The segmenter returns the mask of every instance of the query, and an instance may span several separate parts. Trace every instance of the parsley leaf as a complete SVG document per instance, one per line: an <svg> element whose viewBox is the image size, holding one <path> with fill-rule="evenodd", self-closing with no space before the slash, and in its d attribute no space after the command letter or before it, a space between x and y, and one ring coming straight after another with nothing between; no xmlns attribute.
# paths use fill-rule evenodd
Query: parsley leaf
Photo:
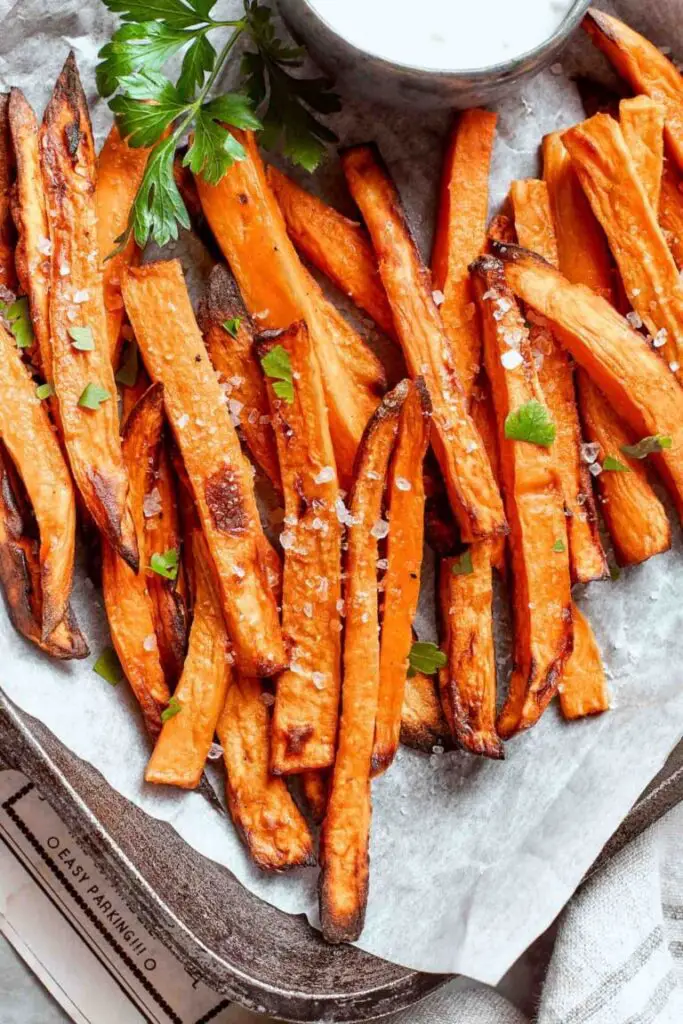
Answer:
<svg viewBox="0 0 683 1024"><path fill-rule="evenodd" d="M178 574L179 562L179 554L177 549L173 548L161 553L156 552L151 555L150 559L149 568L158 575L170 580L176 580Z"/></svg>
<svg viewBox="0 0 683 1024"><path fill-rule="evenodd" d="M68 333L72 341L72 347L80 351L90 351L94 350L94 340L92 330L88 325L84 327L72 327L68 328Z"/></svg>
<svg viewBox="0 0 683 1024"><path fill-rule="evenodd" d="M38 399L42 401L54 395L55 391L53 385L48 382L36 386L36 394Z"/></svg>
<svg viewBox="0 0 683 1024"><path fill-rule="evenodd" d="M222 325L229 335L236 339L238 335L239 328L242 322L242 317L238 316L224 321Z"/></svg>
<svg viewBox="0 0 683 1024"><path fill-rule="evenodd" d="M428 675L432 675L447 664L447 656L432 642L416 642L412 646L409 655L409 663L408 674L411 678L418 672Z"/></svg>
<svg viewBox="0 0 683 1024"><path fill-rule="evenodd" d="M175 182L173 174L173 163L175 152L175 140L172 134L154 149L148 160L143 178L132 210L128 229L117 241L123 246L131 228L139 246L143 246L151 234L157 244L162 246L178 238L178 224L189 230L190 224L189 217Z"/></svg>
<svg viewBox="0 0 683 1024"><path fill-rule="evenodd" d="M183 706L177 696L173 695L170 699L166 707L161 714L161 721L164 723L182 711Z"/></svg>
<svg viewBox="0 0 683 1024"><path fill-rule="evenodd" d="M205 108L201 108L197 113L193 140L183 160L183 166L189 166L194 174L199 174L210 184L217 184L229 168L237 161L245 159L246 154L242 145L223 125L217 122Z"/></svg>
<svg viewBox="0 0 683 1024"><path fill-rule="evenodd" d="M563 539L559 538L560 539L556 540L553 546L553 552L558 553L563 553L566 551L566 547L565 543Z"/></svg>
<svg viewBox="0 0 683 1024"><path fill-rule="evenodd" d="M205 21L208 17L217 0L103 0L106 7L113 13L119 13L123 21L139 21L162 20L171 27L178 28L189 28Z"/></svg>
<svg viewBox="0 0 683 1024"><path fill-rule="evenodd" d="M127 342L119 368L115 376L116 381L126 387L133 387L137 381L139 369L139 355L138 348L135 341Z"/></svg>
<svg viewBox="0 0 683 1024"><path fill-rule="evenodd" d="M79 407L91 410L98 410L102 402L109 400L111 396L107 390L94 383L89 383L86 386L79 399L78 403Z"/></svg>
<svg viewBox="0 0 683 1024"><path fill-rule="evenodd" d="M141 71L121 78L120 85L126 92L113 98L109 105L117 117L117 124L122 135L131 147L148 147L154 144L170 125L185 109L185 105L175 86L165 76L155 71Z"/></svg>
<svg viewBox="0 0 683 1024"><path fill-rule="evenodd" d="M123 680L124 676L123 670L115 650L111 647L105 647L94 664L92 670L112 686L116 686Z"/></svg>
<svg viewBox="0 0 683 1024"><path fill-rule="evenodd" d="M451 570L453 575L465 575L473 573L473 566L471 552L469 549L464 552L453 562Z"/></svg>
<svg viewBox="0 0 683 1024"><path fill-rule="evenodd" d="M21 349L30 348L34 342L34 334L27 297L23 296L10 303L0 301L0 311L9 326L11 332L15 339L17 347Z"/></svg>
<svg viewBox="0 0 683 1024"><path fill-rule="evenodd" d="M660 452L673 446L671 437L664 435L658 434L645 437L633 445L622 445L621 449L625 454L637 459L643 459L651 454Z"/></svg>
<svg viewBox="0 0 683 1024"><path fill-rule="evenodd" d="M631 472L631 468L613 456L607 455L604 459L602 465L603 471L624 472Z"/></svg>
<svg viewBox="0 0 683 1024"><path fill-rule="evenodd" d="M551 419L545 406L536 401L530 401L509 413L505 420L504 429L505 438L513 440L523 441L545 447L549 447L555 439L556 431L555 425Z"/></svg>
<svg viewBox="0 0 683 1024"><path fill-rule="evenodd" d="M265 375L274 380L273 390L277 397L283 400L288 404L292 404L294 400L293 378L289 354L282 345L275 345L266 355L261 358L261 364Z"/></svg>

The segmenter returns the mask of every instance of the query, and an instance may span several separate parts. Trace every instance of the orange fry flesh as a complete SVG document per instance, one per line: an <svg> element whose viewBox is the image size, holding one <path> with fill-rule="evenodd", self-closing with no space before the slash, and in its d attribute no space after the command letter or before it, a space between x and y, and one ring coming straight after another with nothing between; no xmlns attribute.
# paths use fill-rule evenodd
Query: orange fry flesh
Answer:
<svg viewBox="0 0 683 1024"><path fill-rule="evenodd" d="M452 510L459 524L463 539L469 541L505 531L505 520L501 500L483 444L467 410L467 397L458 378L450 346L432 296L431 282L407 227L396 189L372 147L360 146L344 151L342 161L349 188L364 217L378 257L380 273L393 311L396 329L411 377L424 376L433 406L432 443L443 473Z"/></svg>
<svg viewBox="0 0 683 1024"><path fill-rule="evenodd" d="M618 123L607 114L597 114L590 119L565 131L562 138L595 215L606 233L630 302L650 332L666 361L676 369L683 360L683 289L676 266L627 146Z"/></svg>
<svg viewBox="0 0 683 1024"><path fill-rule="evenodd" d="M166 415L183 458L217 575L227 626L240 670L252 675L267 676L281 671L287 660L274 596L269 585L265 553L266 543L254 496L253 481L195 319L179 261L173 260L129 269L122 284L125 302L150 378L163 384ZM175 316L175 332L167 331L168 315Z"/></svg>
<svg viewBox="0 0 683 1024"><path fill-rule="evenodd" d="M221 712L224 706L231 675L231 654L221 607L221 601L205 539L197 528L191 535L192 555L196 585L193 618L186 661L169 709L180 709L164 721L146 770L145 780L151 783L172 785L192 790L199 784Z"/></svg>
<svg viewBox="0 0 683 1024"><path fill-rule="evenodd" d="M389 523L386 552L387 568L383 579L384 591L380 648L380 680L372 763L373 774L379 774L387 769L393 760L399 745L402 711L412 638L412 626L418 602L423 551L424 493L422 466L429 442L431 402L420 377L411 386L402 408L395 450L392 457L387 488L387 512Z"/></svg>
<svg viewBox="0 0 683 1024"><path fill-rule="evenodd" d="M419 672L413 676L409 676L406 681L402 711L400 739L402 744L411 748L430 753L435 746L445 747L449 741L449 727L444 716L442 706L434 679Z"/></svg>
<svg viewBox="0 0 683 1024"><path fill-rule="evenodd" d="M561 710L564 717L571 720L604 712L609 709L609 696L604 669L599 649L589 622L575 606L573 610L574 630L574 650L567 662L558 689Z"/></svg>
<svg viewBox="0 0 683 1024"><path fill-rule="evenodd" d="M231 401L239 403L239 425L238 430L253 458L278 490L281 486L277 449L270 419L270 409L261 370L253 354L254 330L229 271L218 263L210 274L205 296L198 313L198 320L212 363L229 395Z"/></svg>
<svg viewBox="0 0 683 1024"><path fill-rule="evenodd" d="M543 146L544 177L548 186L557 239L560 271L573 283L585 285L612 303L613 297L611 264L605 236L593 214L559 134L546 136ZM636 564L669 548L671 540L669 524L665 509L649 483L643 463L623 457L619 460L631 467L632 473L603 472L596 478L603 512L620 565ZM602 459L607 453L619 458L620 447L634 440L597 386L582 368L576 367L577 392L583 427L587 440L600 445Z"/></svg>
<svg viewBox="0 0 683 1024"><path fill-rule="evenodd" d="M86 99L81 84L73 54L69 55L47 106L40 132L41 162L52 248L50 294L50 332L53 362L53 377L63 438L74 479L88 511L102 533L136 572L138 567L137 541L132 517L127 503L128 481L122 456L116 402L116 389L108 348L101 272L97 259L97 223L93 194L95 182L94 146ZM92 350L76 350L71 332L75 328L90 329ZM78 404L92 385L107 395L97 408L87 408Z"/></svg>
<svg viewBox="0 0 683 1024"><path fill-rule="evenodd" d="M338 472L343 485L347 486L352 477L355 454L364 429L385 387L384 371L377 358L323 294L317 283L303 266L287 234L285 222L277 202L267 183L265 171L253 134L234 132L247 151L247 159L235 163L215 187L198 176L196 182L204 213L236 280L248 311L263 329L281 329L300 319L306 320L323 378Z"/></svg>
<svg viewBox="0 0 683 1024"><path fill-rule="evenodd" d="M656 212L659 208L664 152L664 112L662 107L645 95L621 100L619 107L619 121L626 144L630 152L638 175L651 205Z"/></svg>
<svg viewBox="0 0 683 1024"><path fill-rule="evenodd" d="M257 349L262 360L278 346L287 353L292 371L293 400L289 403L275 393L272 378L267 378L273 425L277 442L285 505L285 529L280 537L284 552L282 613L283 629L292 651L290 668L277 678L272 730L271 769L278 775L326 767L333 764L340 688L341 624L340 614L342 530L337 502L339 488L320 372L306 324L301 320L285 331L262 338Z"/></svg>
<svg viewBox="0 0 683 1024"><path fill-rule="evenodd" d="M303 256L322 272L370 316L381 330L389 336L394 336L393 316L379 274L373 248L364 229L315 196L303 189L272 165L267 168L267 178L284 216L289 236Z"/></svg>
<svg viewBox="0 0 683 1024"><path fill-rule="evenodd" d="M309 813L314 823L321 824L324 819L327 806L329 783L329 776L327 771L314 771L304 772L301 776L303 793Z"/></svg>
<svg viewBox="0 0 683 1024"><path fill-rule="evenodd" d="M662 175L659 209L659 222L679 271L683 268L683 178L670 159L665 157Z"/></svg>
<svg viewBox="0 0 683 1024"><path fill-rule="evenodd" d="M535 724L556 692L562 669L573 648L571 591L566 522L561 485L551 451L538 445L506 438L504 427L508 415L530 402L545 402L530 350L528 331L505 279L502 263L486 255L472 265L484 331L485 364L491 387L498 426L502 484L510 530L509 544L513 577L514 639L515 661L507 699L497 721L499 736L506 738ZM513 369L506 369L500 360L509 349L507 341L513 331L519 342L523 363Z"/></svg>
<svg viewBox="0 0 683 1024"><path fill-rule="evenodd" d="M312 838L307 825L290 794L284 780L269 774L269 714L263 700L262 686L259 680L232 673L228 682L225 703L216 727L218 738L222 747L226 773L226 796L231 817L257 866L263 869L278 871L315 862Z"/></svg>
<svg viewBox="0 0 683 1024"><path fill-rule="evenodd" d="M556 270L536 255L518 247L497 247L496 252L505 263L505 274L511 288L522 300L551 321L557 337L584 368L637 437L660 435L671 438L671 446L655 456L656 465L676 504L679 515L683 514L683 463L679 457L683 445L683 391L676 380L638 332L605 300L583 286L570 283Z"/></svg>
<svg viewBox="0 0 683 1024"><path fill-rule="evenodd" d="M320 917L324 938L333 943L355 941L362 930L369 887L369 860L368 849L371 813L370 780L380 673L380 648L378 630L377 542L371 528L381 517L383 492L391 454L397 434L401 408L408 394L408 381L403 381L386 397L368 425L359 451L349 509L354 521L349 527L346 563L346 613L342 705L337 752L326 814L321 833Z"/></svg>
<svg viewBox="0 0 683 1024"><path fill-rule="evenodd" d="M531 345L541 352L541 360L538 369L539 381L557 431L552 451L557 461L567 517L570 561L573 582L586 583L607 575L607 563L600 539L597 515L588 465L581 459L581 429L576 402L572 367L568 356L560 344L554 340L549 326L534 315L530 330ZM542 180L513 181L510 192L515 218L515 225L520 244L557 266L559 259L547 186Z"/></svg>
<svg viewBox="0 0 683 1024"><path fill-rule="evenodd" d="M145 393L127 418L123 433L123 454L129 474L131 507L140 543L141 571L136 575L108 542L104 541L102 556L102 582L105 605L113 644L125 674L140 706L146 728L151 738L156 739L162 728L161 714L170 696L160 659L155 633L152 603L148 589L146 575L150 552L145 546L146 538L143 506L161 440L163 421L163 388L153 384Z"/></svg>

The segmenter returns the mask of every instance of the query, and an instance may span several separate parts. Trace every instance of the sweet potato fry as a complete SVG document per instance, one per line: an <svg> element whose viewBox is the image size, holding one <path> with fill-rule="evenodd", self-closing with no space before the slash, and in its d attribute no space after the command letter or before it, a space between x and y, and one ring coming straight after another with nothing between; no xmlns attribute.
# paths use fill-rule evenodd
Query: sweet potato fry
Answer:
<svg viewBox="0 0 683 1024"><path fill-rule="evenodd" d="M649 201L655 212L659 207L664 151L664 110L660 105L644 95L621 100L619 107L619 119L624 139L629 150L639 178L643 185Z"/></svg>
<svg viewBox="0 0 683 1024"><path fill-rule="evenodd" d="M564 717L571 720L600 713L609 709L609 696L604 669L599 649L594 635L589 623L575 605L573 609L574 633L574 650L567 662L558 689L561 710Z"/></svg>
<svg viewBox="0 0 683 1024"><path fill-rule="evenodd" d="M451 506L464 540L469 541L505 531L505 522L501 499L480 437L467 411L467 398L457 374L450 346L433 299L429 277L407 227L398 194L374 149L369 146L359 146L345 151L341 159L350 189L364 217L378 256L380 272L393 311L396 328L411 376L424 376L433 406L432 443L444 476Z"/></svg>
<svg viewBox="0 0 683 1024"><path fill-rule="evenodd" d="M503 264L491 256L481 257L472 266L484 330L485 365L491 386L498 427L502 483L510 529L509 545L512 563L515 661L507 699L498 719L498 732L504 739L536 723L555 693L565 663L571 653L573 640L570 577L566 522L561 484L551 450L537 444L506 437L506 418L530 402L542 405L544 397L536 373L527 330L514 298L505 281ZM518 341L522 364L508 370L503 362L512 332Z"/></svg>
<svg viewBox="0 0 683 1024"><path fill-rule="evenodd" d="M618 123L607 114L597 114L590 119L565 131L562 138L595 215L606 233L630 302L654 338L667 362L676 368L683 359L683 289L676 266L628 149Z"/></svg>
<svg viewBox="0 0 683 1024"><path fill-rule="evenodd" d="M526 303L551 321L556 336L584 368L637 437L660 435L671 437L671 447L652 457L678 508L679 515L683 515L683 464L678 454L683 446L683 390L638 332L602 298L581 285L574 285L538 256L518 247L498 245L497 253L504 262L506 277L513 291Z"/></svg>
<svg viewBox="0 0 683 1024"><path fill-rule="evenodd" d="M234 409L238 409L239 421L238 431L254 459L277 489L281 489L280 473L275 438L270 421L270 409L261 370L252 352L254 336L253 323L246 313L233 278L227 269L220 264L215 266L210 275L205 296L198 310L198 322L213 365L229 395Z"/></svg>
<svg viewBox="0 0 683 1024"><path fill-rule="evenodd" d="M17 242L15 252L16 273L22 290L28 298L37 352L31 352L32 361L41 368L46 381L52 381L52 357L49 332L49 303L50 257L49 228L41 178L38 124L35 114L22 92L14 88L10 90L8 110L10 131L16 166L16 181L12 204L12 212L17 231Z"/></svg>
<svg viewBox="0 0 683 1024"><path fill-rule="evenodd" d="M320 288L303 266L287 234L285 222L276 200L267 183L265 172L253 134L235 132L246 148L247 159L236 163L215 187L198 177L196 181L203 210L236 279L247 309L263 328L274 329L285 328L299 319L306 319L322 374L339 477L345 487L351 482L355 454L364 429L385 387L384 372L378 360L357 334L324 296Z"/></svg>
<svg viewBox="0 0 683 1024"><path fill-rule="evenodd" d="M371 773L375 775L386 770L394 759L400 740L401 717L410 651L413 639L412 627L418 601L423 550L424 496L422 465L429 444L431 405L428 393L421 378L417 378L411 385L402 408L396 445L391 461L387 489L387 516L389 523L386 550L387 567L383 580L383 599L380 650L380 680Z"/></svg>
<svg viewBox="0 0 683 1024"><path fill-rule="evenodd" d="M618 19L594 8L590 8L581 24L594 43L607 57L615 69L628 83L635 93L644 93L663 106L665 114L665 137L679 166L683 171L683 80L680 73L674 65L656 46Z"/></svg>
<svg viewBox="0 0 683 1024"><path fill-rule="evenodd" d="M321 824L324 819L327 806L329 787L329 772L315 770L302 773L301 777L303 794L310 814L314 823Z"/></svg>
<svg viewBox="0 0 683 1024"><path fill-rule="evenodd" d="M17 281L14 258L15 239L15 230L11 212L11 195L14 173L14 156L9 124L9 94L0 94L0 286L15 292L17 285Z"/></svg>
<svg viewBox="0 0 683 1024"><path fill-rule="evenodd" d="M308 261L323 273L345 294L370 316L381 330L392 338L395 334L392 313L379 274L373 248L363 227L302 188L272 165L267 168L267 179L283 214L289 235L297 248Z"/></svg>
<svg viewBox="0 0 683 1024"><path fill-rule="evenodd" d="M156 741L162 726L161 714L169 699L170 693L161 663L156 639L151 598L148 590L146 574L152 549L148 548L146 542L144 507L145 495L150 488L162 435L163 421L163 388L156 383L148 389L126 419L123 431L123 453L130 480L130 502L140 546L140 555L144 567L137 575L108 542L103 542L102 563L102 582L105 605L113 644L124 671L141 709L145 726L150 736Z"/></svg>
<svg viewBox="0 0 683 1024"><path fill-rule="evenodd" d="M0 324L0 359L3 369L0 385L0 435L22 479L35 515L40 535L40 580L42 595L42 637L47 639L66 614L72 585L75 542L76 507L71 478L45 407L37 397L35 386L19 356L14 339L4 327Z"/></svg>
<svg viewBox="0 0 683 1024"><path fill-rule="evenodd" d="M408 381L403 381L387 396L369 423L359 450L350 507L353 523L349 526L346 562L346 615L342 704L337 754L334 766L326 816L322 827L320 847L320 916L324 938L333 943L355 941L363 928L369 885L369 860L368 849L371 813L370 777L380 676L380 648L378 630L377 540L371 528L381 518L383 493L391 454L397 434L401 409L408 395Z"/></svg>
<svg viewBox="0 0 683 1024"><path fill-rule="evenodd" d="M504 758L503 746L496 732L496 674L491 607L492 596L490 551L486 544L476 544L469 547L472 571L463 573L461 559L444 559L441 564L439 582L441 620L443 629L442 648L449 662L439 673L441 700L451 734L459 745L473 753L496 759Z"/></svg>
<svg viewBox="0 0 683 1024"><path fill-rule="evenodd" d="M542 354L537 376L557 431L552 453L557 461L567 518L570 564L573 582L586 583L607 575L607 563L601 542L591 479L587 464L581 459L581 429L576 402L572 367L567 353L553 337L550 327L534 314L529 332L531 346ZM543 181L531 179L512 183L510 193L514 211L516 232L521 245L537 253L557 267L559 257L547 186Z"/></svg>
<svg viewBox="0 0 683 1024"><path fill-rule="evenodd" d="M448 725L445 719L434 679L420 673L407 677L402 711L400 741L404 745L429 754L435 746L445 748L451 745Z"/></svg>
<svg viewBox="0 0 683 1024"><path fill-rule="evenodd" d="M113 124L97 160L97 181L95 191L95 202L97 217L97 242L103 274L104 298L107 334L111 359L114 366L118 364L121 342L121 330L124 314L124 307L121 291L121 276L126 267L139 263L140 253L132 234L122 250L114 255L118 239L126 229L135 196L142 179L150 149L129 147L120 136L117 126Z"/></svg>
<svg viewBox="0 0 683 1024"><path fill-rule="evenodd" d="M232 674L231 663L232 656L221 608L222 602L205 538L199 529L194 529L190 539L196 587L194 598L194 611L187 656L181 677L168 706L165 718L145 773L146 782L171 785L186 789L194 789L199 785L220 715L223 709Z"/></svg>
<svg viewBox="0 0 683 1024"><path fill-rule="evenodd" d="M545 137L543 147L544 177L548 186L557 239L560 271L573 283L585 285L609 301L613 301L612 272L606 239L591 209L558 133ZM670 528L665 509L650 485L643 463L625 458L620 460L631 467L632 473L605 472L596 477L603 512L619 562L624 565L640 562L670 547ZM608 453L617 458L622 446L634 440L597 386L580 366L575 375L579 405L585 436L589 442L599 444L602 458Z"/></svg>
<svg viewBox="0 0 683 1024"><path fill-rule="evenodd" d="M5 448L0 443L0 581L5 595L8 612L14 627L27 639L51 656L60 659L83 658L89 654L87 643L81 633L70 605L66 606L64 618L47 638L43 639L42 621L43 615L38 532L27 495Z"/></svg>
<svg viewBox="0 0 683 1024"><path fill-rule="evenodd" d="M674 259L679 271L683 268L683 180L681 174L673 164L670 158L665 157L662 175L659 209L659 222Z"/></svg>
<svg viewBox="0 0 683 1024"><path fill-rule="evenodd" d="M231 672L228 683L225 704L217 725L218 739L222 746L226 773L226 796L231 817L257 866L263 869L277 871L315 863L312 838L307 825L288 790L284 780L269 774L269 712L262 699L261 681Z"/></svg>
<svg viewBox="0 0 683 1024"><path fill-rule="evenodd" d="M262 361L275 352L286 353L292 373L292 402L278 396L272 376L266 379L278 452L285 504L285 529L281 537L284 554L282 613L283 629L291 647L291 666L278 678L272 728L271 770L278 775L330 766L333 762L340 690L341 621L340 616L342 527L337 503L339 487L321 377L307 325L299 321L287 330L261 336L257 350Z"/></svg>
<svg viewBox="0 0 683 1024"><path fill-rule="evenodd" d="M497 117L493 112L472 108L459 116L450 134L445 157L432 256L433 285L445 296L439 309L446 333L450 339L456 370L466 394L470 394L481 363L481 331L468 268L485 247L489 192L488 183Z"/></svg>
<svg viewBox="0 0 683 1024"><path fill-rule="evenodd" d="M265 556L266 543L256 505L252 479L195 319L179 261L173 260L128 269L122 283L125 305L151 379L164 385L165 412L183 458L202 525L216 570L227 626L240 670L258 677L278 673L287 662L275 600L269 586ZM175 316L175 332L166 330L170 310Z"/></svg>
<svg viewBox="0 0 683 1024"><path fill-rule="evenodd" d="M135 571L138 566L138 552L133 520L127 503L128 481L122 457L115 398L116 390L108 349L101 272L97 264L97 223L94 203L95 163L93 140L88 111L73 54L69 55L47 107L40 133L41 161L52 250L50 293L50 330L53 360L53 381L59 408L63 437L73 476L87 509L100 530ZM75 349L72 331L79 328L86 333L91 349Z"/></svg>

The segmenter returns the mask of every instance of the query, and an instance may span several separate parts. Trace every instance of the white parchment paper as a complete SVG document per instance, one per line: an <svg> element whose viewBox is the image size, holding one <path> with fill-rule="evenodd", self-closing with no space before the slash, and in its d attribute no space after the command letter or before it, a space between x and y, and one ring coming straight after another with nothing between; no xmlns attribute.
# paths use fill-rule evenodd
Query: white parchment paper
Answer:
<svg viewBox="0 0 683 1024"><path fill-rule="evenodd" d="M683 733L683 548L677 526L673 550L608 582L591 585L579 600L594 626L606 662L614 699L612 711L598 719L566 725L552 706L535 729L507 744L505 763L488 762L459 752L426 757L404 749L389 773L375 782L371 888L366 927L359 945L377 955L426 972L457 971L494 984L524 949L555 918L602 847ZM1 679L7 695L27 712L38 717L76 754L97 767L112 786L151 815L171 823L195 850L229 867L250 890L284 910L317 919L315 870L270 879L252 867L229 822L210 809L201 796L145 786L142 780L148 747L132 697L124 686L113 689L91 671L94 659L108 639L101 597L79 571L74 602L94 654L90 662L65 666L44 659L14 633L5 614L0 614ZM40 113L69 47L75 48L100 142L110 123L109 113L96 97L93 72L97 51L109 35L114 20L97 0L0 0L0 88L19 85ZM493 204L501 201L512 178L537 174L537 146L542 135L583 116L570 72L607 69L584 38L577 37L559 65L526 84L518 95L502 103L493 177ZM411 222L425 251L430 236L446 116L381 111L349 101L335 124L344 143L376 138L404 196ZM681 13L681 0L644 5L632 0L619 4L619 12L658 43L683 48L676 15ZM340 170L333 158L314 180L314 188L340 201ZM420 626L425 636L432 631L427 602Z"/></svg>

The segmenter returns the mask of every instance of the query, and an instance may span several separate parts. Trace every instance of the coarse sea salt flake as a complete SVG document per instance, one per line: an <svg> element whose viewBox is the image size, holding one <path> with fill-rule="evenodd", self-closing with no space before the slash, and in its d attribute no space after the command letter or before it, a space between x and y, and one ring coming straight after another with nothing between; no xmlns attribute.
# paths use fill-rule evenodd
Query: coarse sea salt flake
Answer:
<svg viewBox="0 0 683 1024"><path fill-rule="evenodd" d="M675 373L680 369L680 365L677 361L673 361L669 363L669 367L672 372Z"/></svg>
<svg viewBox="0 0 683 1024"><path fill-rule="evenodd" d="M596 477L600 475L603 471L603 467L598 462L594 462L589 465L589 471L592 475Z"/></svg>
<svg viewBox="0 0 683 1024"><path fill-rule="evenodd" d="M161 496L158 487L153 487L151 491L144 496L143 501L143 516L146 518L151 518L162 512L162 505Z"/></svg>
<svg viewBox="0 0 683 1024"><path fill-rule="evenodd" d="M466 453L470 454L478 449L478 445L475 441L471 440L466 443L465 448Z"/></svg>
<svg viewBox="0 0 683 1024"><path fill-rule="evenodd" d="M244 404L235 399L229 399L228 404L228 409L233 426L238 426L240 423L240 419L241 413L244 407Z"/></svg>
<svg viewBox="0 0 683 1024"><path fill-rule="evenodd" d="M324 688L325 680L325 674L319 671L314 671L311 677L313 684L318 690L322 690Z"/></svg>
<svg viewBox="0 0 683 1024"><path fill-rule="evenodd" d="M582 461L589 465L595 463L596 460L600 452L600 445L597 443L587 443L582 443L580 451Z"/></svg>
<svg viewBox="0 0 683 1024"><path fill-rule="evenodd" d="M412 488L410 481L403 477L398 476L395 481L397 489L400 491L407 492L411 490Z"/></svg>
<svg viewBox="0 0 683 1024"><path fill-rule="evenodd" d="M179 418L177 422L177 427L180 429L184 429L189 422L190 418L188 414L182 414Z"/></svg>
<svg viewBox="0 0 683 1024"><path fill-rule="evenodd" d="M143 646L144 650L150 652L156 649L157 645L157 640L155 634L149 634L144 638L142 647Z"/></svg>
<svg viewBox="0 0 683 1024"><path fill-rule="evenodd" d="M385 538L389 532L389 525L387 521L382 519L380 519L375 522L371 528L370 533L372 537L379 540Z"/></svg>
<svg viewBox="0 0 683 1024"><path fill-rule="evenodd" d="M514 370L523 364L523 358L520 352L512 349L502 354L500 361L503 367L508 370Z"/></svg>
<svg viewBox="0 0 683 1024"><path fill-rule="evenodd" d="M87 302L89 298L89 293L87 289L81 289L75 291L73 297L73 301L77 304L81 304Z"/></svg>
<svg viewBox="0 0 683 1024"><path fill-rule="evenodd" d="M335 469L331 466L324 466L313 479L316 484L321 484L333 481L335 477Z"/></svg>
<svg viewBox="0 0 683 1024"><path fill-rule="evenodd" d="M437 307L442 305L445 299L445 295L442 291L437 289L432 292L432 297L434 302Z"/></svg>
<svg viewBox="0 0 683 1024"><path fill-rule="evenodd" d="M285 530L280 535L280 543L283 549L287 550L292 548L295 542L295 537L293 533Z"/></svg>
<svg viewBox="0 0 683 1024"><path fill-rule="evenodd" d="M668 337L668 332L666 328L662 328L657 331L652 340L652 343L655 348L660 348L666 345Z"/></svg>
<svg viewBox="0 0 683 1024"><path fill-rule="evenodd" d="M305 602L302 607L303 614L310 619L313 617L313 605L309 602Z"/></svg>
<svg viewBox="0 0 683 1024"><path fill-rule="evenodd" d="M221 758L223 753L223 749L221 745L215 742L211 744L207 754L208 760L217 760Z"/></svg>
<svg viewBox="0 0 683 1024"><path fill-rule="evenodd" d="M642 319L636 311L632 311L626 314L626 318L630 325L635 329L641 328L643 325Z"/></svg>
<svg viewBox="0 0 683 1024"><path fill-rule="evenodd" d="M38 241L37 246L39 252L44 255L48 256L52 254L52 243L49 238L45 237L41 237Z"/></svg>
<svg viewBox="0 0 683 1024"><path fill-rule="evenodd" d="M65 277L69 276L70 272L70 266L66 261L62 261L60 265L59 270L60 276Z"/></svg>

